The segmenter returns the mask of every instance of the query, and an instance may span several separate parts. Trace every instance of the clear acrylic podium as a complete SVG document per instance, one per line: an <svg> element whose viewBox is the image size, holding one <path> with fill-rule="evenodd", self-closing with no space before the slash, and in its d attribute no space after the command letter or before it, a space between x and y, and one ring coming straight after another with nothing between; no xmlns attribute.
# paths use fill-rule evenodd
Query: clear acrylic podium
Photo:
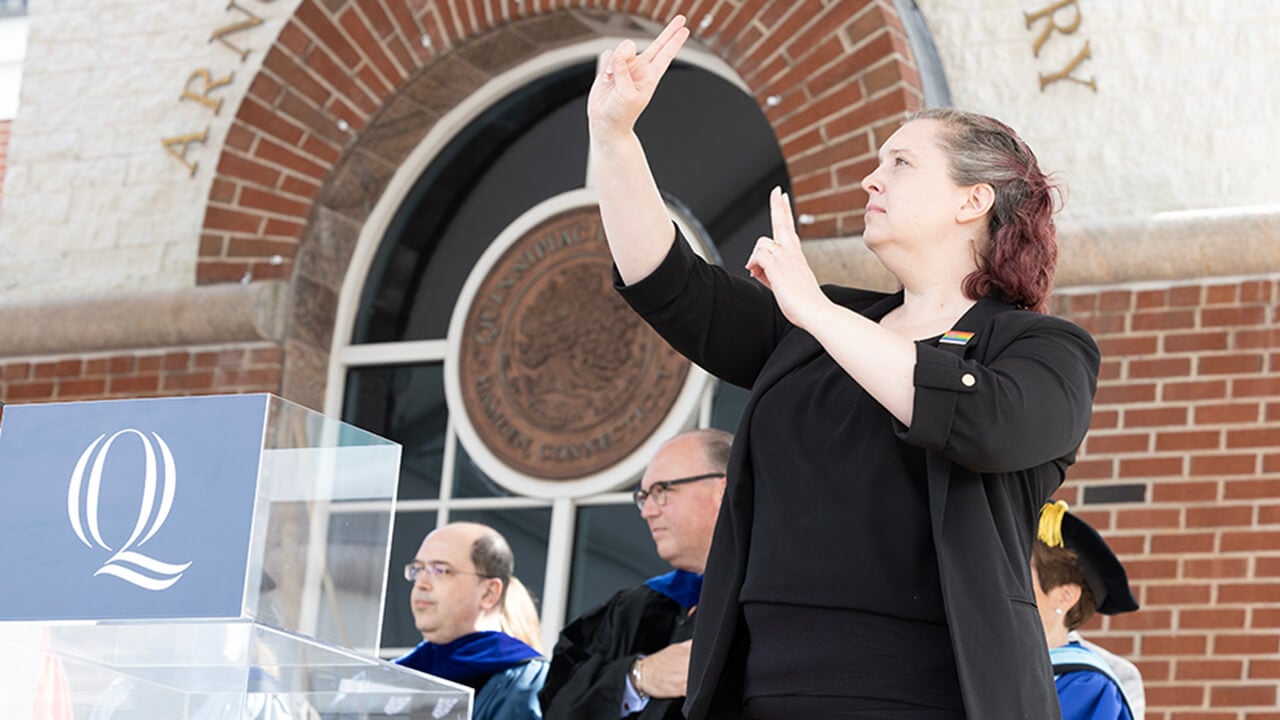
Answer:
<svg viewBox="0 0 1280 720"><path fill-rule="evenodd" d="M0 719L56 720L415 718L467 720L472 704L472 690L376 658L401 447L384 439L267 394L6 406L0 420Z"/></svg>

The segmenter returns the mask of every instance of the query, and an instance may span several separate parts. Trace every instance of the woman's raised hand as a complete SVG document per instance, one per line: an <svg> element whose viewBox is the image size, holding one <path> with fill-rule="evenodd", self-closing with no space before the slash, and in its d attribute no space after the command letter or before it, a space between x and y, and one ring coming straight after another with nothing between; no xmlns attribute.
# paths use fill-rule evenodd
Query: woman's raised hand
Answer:
<svg viewBox="0 0 1280 720"><path fill-rule="evenodd" d="M788 197L776 186L769 195L773 237L760 236L745 267L752 276L773 291L775 299L783 313L792 324L804 328L809 312L831 303L820 288L801 247Z"/></svg>
<svg viewBox="0 0 1280 720"><path fill-rule="evenodd" d="M602 132L631 133L637 119L651 100L660 80L689 35L684 16L677 15L642 53L637 55L635 42L624 39L615 49L602 53L598 65L599 71L593 83L588 98L588 118L592 134Z"/></svg>

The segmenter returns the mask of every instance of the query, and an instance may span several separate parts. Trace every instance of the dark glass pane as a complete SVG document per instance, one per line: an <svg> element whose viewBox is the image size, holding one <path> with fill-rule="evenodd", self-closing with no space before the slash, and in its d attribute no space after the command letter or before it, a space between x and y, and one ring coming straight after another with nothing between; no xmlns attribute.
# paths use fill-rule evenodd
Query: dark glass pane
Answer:
<svg viewBox="0 0 1280 720"><path fill-rule="evenodd" d="M454 482L453 491L453 497L473 498L478 497L510 497L512 493L491 479L471 458L466 452L461 442L455 444Z"/></svg>
<svg viewBox="0 0 1280 720"><path fill-rule="evenodd" d="M732 433L736 432L744 408L749 396L749 391L733 384L721 381L716 381L713 396L711 418L711 426Z"/></svg>
<svg viewBox="0 0 1280 720"><path fill-rule="evenodd" d="M584 186L587 154L585 98L594 70L588 64L544 76L498 102L457 136L421 175L390 225L368 278L353 340L357 343L443 338L458 294L472 266L502 230L531 207L548 198Z"/></svg>
<svg viewBox="0 0 1280 720"><path fill-rule="evenodd" d="M455 510L450 514L451 520L482 523L495 529L506 538L512 549L515 560L515 574L526 586L541 610L541 599L543 595L551 514L551 508L540 508L502 509L465 511Z"/></svg>
<svg viewBox="0 0 1280 720"><path fill-rule="evenodd" d="M416 628L410 606L411 584L404 579L403 567L414 559L423 539L436 525L436 513L432 511L396 512L392 543L383 621L381 646L385 648L412 648L424 639Z"/></svg>
<svg viewBox="0 0 1280 720"><path fill-rule="evenodd" d="M676 64L669 70L650 105L637 124L637 133L645 144L646 153L660 188L667 196L688 209L716 245L724 267L746 277L744 266L757 237L772 233L768 209L768 192L776 185L789 192L790 182L780 148L767 120L752 97L720 76L692 66Z"/></svg>
<svg viewBox="0 0 1280 720"><path fill-rule="evenodd" d="M505 227L539 201L584 186L587 144L584 101L594 73L593 63L584 63L541 78L498 102L453 140L419 178L390 225L368 277L353 339L357 343L443 338L460 288L477 259ZM772 129L753 98L717 75L688 65L673 65L637 127L662 191L706 230L727 267L739 274L757 237L770 232L767 196L773 186L791 187L786 167Z"/></svg>
<svg viewBox="0 0 1280 720"><path fill-rule="evenodd" d="M647 526L634 504L613 506L589 506L578 508L572 570L566 617L571 620L600 605L621 589L639 584L652 577L671 571L671 567L658 556Z"/></svg>
<svg viewBox="0 0 1280 720"><path fill-rule="evenodd" d="M439 498L448 410L445 404L442 363L416 365L354 368L348 372L343 420L349 423L399 443L403 446L401 471L398 493L398 499Z"/></svg>

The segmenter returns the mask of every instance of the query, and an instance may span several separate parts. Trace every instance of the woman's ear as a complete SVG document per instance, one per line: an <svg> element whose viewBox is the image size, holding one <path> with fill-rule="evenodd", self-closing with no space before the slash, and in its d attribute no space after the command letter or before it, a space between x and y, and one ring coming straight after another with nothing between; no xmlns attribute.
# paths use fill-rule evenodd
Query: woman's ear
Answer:
<svg viewBox="0 0 1280 720"><path fill-rule="evenodd" d="M1082 590L1078 584L1072 583L1066 583L1056 587L1051 591L1055 606L1067 609L1074 608L1081 598Z"/></svg>
<svg viewBox="0 0 1280 720"><path fill-rule="evenodd" d="M957 221L964 223L971 222L984 216L990 211L994 203L995 197L994 187L986 183L979 183L969 187L964 203L960 207L957 213Z"/></svg>

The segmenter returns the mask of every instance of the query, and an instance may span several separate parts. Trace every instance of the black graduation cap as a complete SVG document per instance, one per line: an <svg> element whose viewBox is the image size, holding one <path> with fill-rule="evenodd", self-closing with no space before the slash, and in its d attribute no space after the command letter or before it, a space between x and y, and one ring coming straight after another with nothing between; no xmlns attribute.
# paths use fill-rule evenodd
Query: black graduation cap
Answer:
<svg viewBox="0 0 1280 720"><path fill-rule="evenodd" d="M1097 611L1103 614L1110 615L1139 610L1139 605L1132 593L1124 567L1097 531L1074 514L1067 512L1067 504L1062 501L1044 505L1041 512L1039 539L1052 547L1063 546L1076 552L1084 576L1097 604Z"/></svg>

